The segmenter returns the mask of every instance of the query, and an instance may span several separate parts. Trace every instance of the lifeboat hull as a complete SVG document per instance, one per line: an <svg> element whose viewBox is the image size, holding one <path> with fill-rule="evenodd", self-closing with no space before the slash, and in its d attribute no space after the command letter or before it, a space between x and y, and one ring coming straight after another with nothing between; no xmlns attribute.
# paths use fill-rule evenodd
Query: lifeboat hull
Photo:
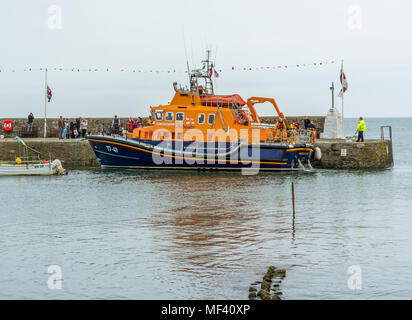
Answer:
<svg viewBox="0 0 412 320"><path fill-rule="evenodd" d="M88 140L98 160L103 168L163 169L224 170L256 169L269 171L305 169L305 165L309 165L314 153L314 146L305 144L295 145L275 143L267 144L227 146L222 149L216 150L211 153L205 149L200 153L188 148L191 143L185 143L178 148L175 141L159 141L128 139L120 137L102 136L89 136ZM163 147L159 148L162 143Z"/></svg>

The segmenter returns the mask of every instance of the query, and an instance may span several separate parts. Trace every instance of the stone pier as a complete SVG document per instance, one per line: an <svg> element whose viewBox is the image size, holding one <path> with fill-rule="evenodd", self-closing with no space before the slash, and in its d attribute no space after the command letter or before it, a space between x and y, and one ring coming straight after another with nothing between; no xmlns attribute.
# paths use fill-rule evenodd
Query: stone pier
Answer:
<svg viewBox="0 0 412 320"><path fill-rule="evenodd" d="M363 142L354 142L342 139L318 139L315 145L321 149L322 157L320 161L316 161L312 164L317 168L332 169L383 169L393 167L393 160L392 141L379 139L375 140L366 140Z"/></svg>

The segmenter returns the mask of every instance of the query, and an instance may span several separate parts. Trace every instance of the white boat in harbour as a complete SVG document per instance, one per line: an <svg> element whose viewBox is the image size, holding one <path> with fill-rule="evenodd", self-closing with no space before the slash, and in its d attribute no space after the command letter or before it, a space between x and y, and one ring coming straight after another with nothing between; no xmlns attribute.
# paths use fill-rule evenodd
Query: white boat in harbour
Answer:
<svg viewBox="0 0 412 320"><path fill-rule="evenodd" d="M51 163L47 161L45 163L44 161L39 163L37 162L23 162L19 164L10 162L0 162L0 176L15 175L50 175L54 174Z"/></svg>
<svg viewBox="0 0 412 320"><path fill-rule="evenodd" d="M0 176L8 176L31 175L55 175L53 174L62 175L66 173L59 159L54 160L53 162L40 159L40 152L32 148L28 147L22 139L16 136L15 138L24 148L23 156L15 158L15 161L0 161ZM30 159L29 152L35 153L38 158L34 160Z"/></svg>

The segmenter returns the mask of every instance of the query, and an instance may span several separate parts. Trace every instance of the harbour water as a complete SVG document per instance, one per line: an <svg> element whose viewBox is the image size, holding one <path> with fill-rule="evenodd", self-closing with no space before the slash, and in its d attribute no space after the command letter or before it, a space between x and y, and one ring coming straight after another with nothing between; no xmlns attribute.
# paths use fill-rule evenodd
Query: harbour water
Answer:
<svg viewBox="0 0 412 320"><path fill-rule="evenodd" d="M379 125L393 125L394 169L374 171L329 170L299 173L261 173L255 176L243 176L237 172L222 172L216 173L110 170L95 169L71 171L67 177L0 177L0 299L247 299L249 285L262 277L270 265L286 269L286 277L281 283L282 299L407 299L412 297L412 220L411 216L412 172L411 144L412 138L412 119L366 119L368 138L379 138ZM48 286L50 264L60 266L62 273L62 288L51 290ZM350 266L359 266L361 271L361 290L348 286ZM348 136L355 131L357 119L345 119L345 131ZM291 181L295 182L296 216L292 216Z"/></svg>

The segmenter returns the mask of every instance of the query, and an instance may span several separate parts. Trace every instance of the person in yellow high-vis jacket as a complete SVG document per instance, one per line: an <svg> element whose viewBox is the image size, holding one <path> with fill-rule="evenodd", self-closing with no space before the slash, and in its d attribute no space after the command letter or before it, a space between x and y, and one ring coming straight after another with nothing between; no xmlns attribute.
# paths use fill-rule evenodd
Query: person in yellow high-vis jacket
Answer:
<svg viewBox="0 0 412 320"><path fill-rule="evenodd" d="M363 142L364 140L364 133L366 130L366 125L362 117L360 117L359 122L357 126L358 136L357 142Z"/></svg>

